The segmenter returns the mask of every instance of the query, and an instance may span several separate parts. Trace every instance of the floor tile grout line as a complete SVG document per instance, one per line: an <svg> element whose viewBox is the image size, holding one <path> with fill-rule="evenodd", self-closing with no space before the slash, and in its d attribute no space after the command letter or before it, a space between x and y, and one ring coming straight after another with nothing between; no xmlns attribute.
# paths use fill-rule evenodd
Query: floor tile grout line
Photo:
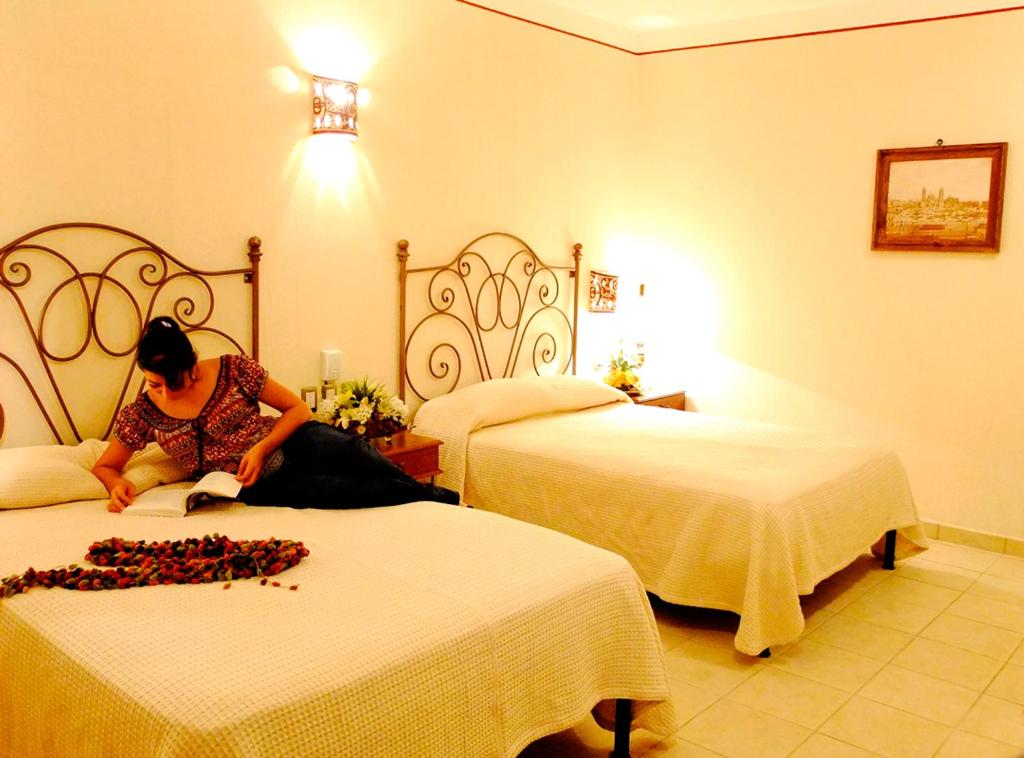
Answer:
<svg viewBox="0 0 1024 758"><path fill-rule="evenodd" d="M1015 702L999 696L995 695L989 693L989 690L999 677L1006 670L1008 666L1016 664L1011 664L1012 656L1007 659L993 676L980 695L987 696L1007 702L1020 707L1024 710L1024 704Z"/></svg>
<svg viewBox="0 0 1024 758"><path fill-rule="evenodd" d="M682 735L686 726L717 705L726 702L737 704L768 717L777 719L807 731L798 744L789 750L788 755L796 753L816 736L876 755L865 747L821 731L833 717L857 698L862 699L927 722L948 731L933 755L942 751L957 733L990 739L982 727L977 731L962 728L969 714L973 712L982 698L988 698L1018 709L1021 704L1004 696L993 694L992 690L997 680L1013 666L1024 668L1024 659L1014 662L1024 648L1024 629L991 622L992 615L983 612L985 603L996 603L1007 606L1020 606L1015 600L977 594L978 585L987 579L997 579L1013 582L1014 576L1006 577L994 572L1012 573L1011 569L1004 570L998 556L982 570L930 560L928 570L949 570L969 580L964 587L950 587L947 583L933 582L917 577L900 576L898 572L887 572L875 581L870 570L851 582L832 582L836 596L829 603L853 591L862 590L856 597L863 597L880 588L892 586L892 577L950 591L948 601L938 608L931 604L923 605L917 602L912 592L906 597L895 597L893 602L935 614L920 630L913 632L879 623L881 616L859 616L845 612L846 604L838 611L816 604L805 604L805 619L823 611L821 618L810 631L805 630L793 643L773 650L772 658L756 663L757 669L721 692L704 690L711 700L693 713L673 732L636 754L638 758L652 753L660 745L669 751L679 749L665 743L671 740L686 745L695 745L715 756L718 752ZM880 668L853 691L840 690L843 694L838 703L816 727L812 728L757 706L733 700L738 690L766 671L778 671L800 679L819 684L826 683L777 665L787 652L808 639L818 645L861 656L880 664ZM952 725L866 695L865 690L889 666L911 672L937 682L954 685L974 695L966 712ZM957 651L981 656L997 665L980 692L971 687L933 675L930 671L919 671L894 661L919 640L945 646ZM864 645L843 647L821 639L810 639L814 633L836 618L876 625L901 633L906 639L893 647L893 652L879 657L863 654ZM1004 656L969 648L954 634L955 641L923 636L942 617L957 619L1012 635L1019 639ZM690 626L685 618L673 618L670 624L657 624L662 630L671 629L672 645L662 647L663 654L690 643L734 652L732 644L725 642L717 632L726 631L715 625L701 626L699 618L691 620ZM978 603L976 617L953 611L952 607L967 596ZM571 746L562 746L566 748L549 751L552 758L572 758L579 755ZM684 676L670 675L670 681L690 687L696 687ZM705 637L701 632L702 628L715 633ZM874 582L868 587L863 587L864 581ZM1020 560L1015 556L1008 556L1014 561Z"/></svg>
<svg viewBox="0 0 1024 758"><path fill-rule="evenodd" d="M1007 661L1012 661L1018 654L1024 652L1024 638L1018 645L1010 655ZM1020 665L1024 666L1024 661L1022 661Z"/></svg>
<svg viewBox="0 0 1024 758"><path fill-rule="evenodd" d="M883 662L882 667L856 690L850 694L840 707L835 710L818 728L817 733L831 718L856 697L860 697L900 711L905 713L911 713L886 703L881 703L871 698L865 696L861 694L865 687L869 685L884 669L890 665L899 665L893 663L894 659L917 639L918 635L916 634L911 636L903 646L887 660ZM846 744L850 744L859 749L866 750L864 747L843 741ZM920 718L924 718L917 714L912 714ZM842 647L836 649L844 650ZM831 736L826 734L822 733L825 736ZM854 651L845 651L849 653ZM932 719L924 719L930 721ZM837 739L833 737L831 739Z"/></svg>
<svg viewBox="0 0 1024 758"><path fill-rule="evenodd" d="M891 665L922 675L943 683L956 684L952 682L925 674L924 672L919 672L909 669L897 663L894 663L895 659L917 639L922 639L929 640L925 637L920 636L937 618L950 609L953 604L967 593L974 584L986 572L981 572L968 586L961 590L953 590L959 593L941 610L931 622L918 632L913 634L901 648L887 661L879 671L847 698L841 706L834 711L830 718L849 703L855 697L860 697L893 709L935 724L941 727L949 729L949 733L932 755L938 754L956 731L961 731L970 734L974 733L959 728L983 696L991 697L1012 703L1012 701L1007 701L994 695L989 694L988 691L1001 673L1008 666L1017 652L1024 644L1023 639L1014 650L1001 664L1000 668L993 676L986 685L985 689L977 693L971 704L970 708L961 716L955 725L946 725L915 713L884 702L878 701L866 695L862 694L863 690L876 678L878 674L888 666ZM855 652L833 645L827 642L820 642L819 644L829 645L834 648L848 652ZM984 655L975 651L967 650L956 645L948 645L951 647L980 655ZM815 734L823 734L823 736L829 737L831 736L820 732L820 728L829 720L827 719L815 730ZM867 591L870 592L876 587L880 586L883 582L880 582ZM976 692L970 688L958 685L970 692ZM986 625L999 629L1003 628L991 624ZM985 624L974 619L967 619L980 624ZM988 656L983 656L992 660L999 660ZM858 745L852 745L859 749L865 749ZM843 744L853 744L847 742ZM946 589L955 589L946 587ZM919 608L924 606L915 606ZM926 610L932 610L930 607ZM939 642L935 640L928 641ZM949 644L947 643L938 643L941 644Z"/></svg>
<svg viewBox="0 0 1024 758"><path fill-rule="evenodd" d="M959 594L950 600L922 629L912 634L917 637L940 616L948 611L957 617L958 614L952 612L952 606L966 594L968 590L973 584L975 580L972 580L972 584L965 588L959 590L949 587L942 587L953 592L958 592ZM902 603L929 611L935 610L927 606L921 605L905 600L897 600L894 602ZM875 621L872 617L871 622L876 623L880 626L898 631L902 631L906 633L910 633L903 629L887 625L881 621ZM905 578L906 581L917 581L921 584L925 584L931 586L942 586L940 585L932 585L926 582L922 582L913 579ZM836 613L842 614L846 607L845 605L844 608ZM868 590L868 594L875 588L873 587ZM862 595L856 599L859 600L865 596ZM853 616L855 619L860 617ZM985 622L976 622L980 624ZM989 625L995 626L993 623ZM968 619L975 621L975 619ZM958 616L963 618L966 617ZM952 645L952 647L957 647Z"/></svg>
<svg viewBox="0 0 1024 758"><path fill-rule="evenodd" d="M960 731L968 734L997 742L1006 745L1017 748L1022 748L1024 745L1019 745L966 729L962 729L958 723L958 727L954 727L954 731ZM1016 703L993 695L988 695L984 691L979 698L979 702L982 697L988 697L1008 704L1015 707L1024 707L1020 703ZM977 700L972 706L971 711L977 706ZM966 718L970 711L963 717ZM1020 755L1024 755L1023 751Z"/></svg>
<svg viewBox="0 0 1024 758"><path fill-rule="evenodd" d="M949 741L953 738L954 734L958 731L956 727L949 730L949 732L946 737L942 742L932 754L933 758L938 755Z"/></svg>
<svg viewBox="0 0 1024 758"><path fill-rule="evenodd" d="M805 742L817 735L840 743L851 747L858 750L880 758L886 758L886 756L867 749L843 739L825 733L818 730L815 730L805 741ZM787 755L791 756L799 749L799 747Z"/></svg>
<svg viewBox="0 0 1024 758"><path fill-rule="evenodd" d="M990 557L987 565L983 568L976 568L972 566L964 565L957 563L951 563L946 560L937 559L933 557L928 557L929 553L928 550L916 556L906 559L911 562L914 557L920 557L921 559L930 563L939 563L954 568L962 568L966 571L985 573L1003 555L1007 555L1007 553L997 553L989 550L985 550L967 545L960 545L956 543L944 542L940 540L932 540L940 546L952 546L953 552L962 551L969 555L977 553L982 553Z"/></svg>
<svg viewBox="0 0 1024 758"><path fill-rule="evenodd" d="M940 616L945 612L950 610L951 606L958 600L966 594L972 583L967 589L961 590L958 596L947 605L947 607L942 611L926 626L912 637L903 647L899 652L894 655L886 665L894 665L909 671L914 671L913 669L907 669L906 667L894 662L896 658L912 644L915 640L922 639L940 644L944 644L957 649L983 656L992 660L999 660L989 656L955 645L947 643L921 636L934 622ZM1001 671L1009 662L1012 659L1013 653L1002 663L1002 665L999 670L986 685L985 689L978 693L978 695L972 703L971 708L973 708L980 698L986 693L988 689L998 676ZM947 680L942 679L920 672L915 671L917 673L921 674L937 681L956 684ZM957 724L952 727L954 729L958 728L970 711L968 708L968 712L963 715L957 723ZM969 691L973 691L971 688L963 687ZM866 687L868 683L866 683L860 688ZM979 624L983 622L975 622ZM1023 640L1020 644L1024 644ZM998 626L993 628L999 628ZM963 686L962 684L957 686ZM889 707L895 707L894 705ZM902 710L901 708L896 710Z"/></svg>
<svg viewBox="0 0 1024 758"><path fill-rule="evenodd" d="M976 694L976 696L967 712L962 716L956 724L951 725L936 721L935 720L892 704L877 700L867 695L861 694L860 690L855 694L866 699L884 705L893 709L925 720L936 724L942 727L946 727L952 730L958 729L964 719L984 693L984 691L979 692L967 687L945 680L937 678L916 670L907 668L893 662L892 665L907 671L924 676L941 683L957 686ZM868 682L861 689L867 686Z"/></svg>
<svg viewBox="0 0 1024 758"><path fill-rule="evenodd" d="M791 756L794 754L818 733L817 730L813 730L792 750L787 753L787 756Z"/></svg>
<svg viewBox="0 0 1024 758"><path fill-rule="evenodd" d="M913 577L900 577L905 580L953 591L948 601L937 608L932 605L922 605L903 598L898 598L895 602L902 603L922 610L935 612L934 616L925 626L913 633L880 624L880 626L907 634L907 640L898 647L893 654L883 659L866 656L859 651L837 646L826 641L814 640L816 643L847 652L854 653L881 663L881 668L854 691L845 693L846 697L842 701L816 728L812 729L782 716L763 710L755 705L740 704L760 713L809 730L807 735L789 754L796 752L816 735L846 744L861 750L865 748L824 733L820 730L831 718L855 698L860 697L934 724L950 731L935 752L940 751L956 731L974 734L958 728L983 695L1012 703L996 696L988 694L991 687L1001 673L1005 671L1015 656L1024 644L1022 639L1006 657L1002 659L944 641L931 639L921 635L939 618L947 614L954 617L961 618L983 626L989 626L999 630L1019 634L1016 630L961 615L951 611L952 607L974 587L979 580L986 576L999 577L989 573L995 563L990 563L983 571L969 567L933 562L937 565L972 573L969 584L962 588L950 587L944 584L924 581ZM863 690L875 679L880 672L890 665L927 677L935 681L958 686L975 695L967 712L953 725L944 724L917 713L873 699L863 694ZM980 692L956 683L894 663L895 659L918 639L947 645L958 650L979 655L999 663L999 668L988 681L984 690ZM713 693L714 699L707 705L701 708L683 722L672 736L686 744L693 741L683 738L681 733L685 727L709 709L733 696L738 689L748 683L752 678L762 672L756 671L720 693ZM811 609L827 611L829 618L814 628L819 629L830 620L839 616L867 623L878 623L875 618L863 618L833 610L820 605L810 605ZM697 642L712 646L716 643L712 640L701 639L698 635L689 635L684 628L671 647L663 649L667 652L688 642ZM773 655L772 659L762 662L762 671L778 670L808 681L820 683L799 673L768 668L778 660L779 655ZM859 598L886 584L895 574L889 574L859 593ZM840 591L839 596L857 587L857 581L846 583L835 582ZM799 639L787 646L783 654L808 638L813 631L801 635ZM689 682L678 677L672 677L674 681L691 686ZM1005 602L997 599L977 596L981 600L993 600L997 602ZM694 743L705 749L711 750L698 743Z"/></svg>
<svg viewBox="0 0 1024 758"><path fill-rule="evenodd" d="M932 625L930 624L916 636L928 641L948 646L964 652L972 653L997 662L1001 664L1009 662L1016 653L1020 646L1020 644L1024 644L1024 640L1021 641L1006 658L997 657L993 655L968 648L961 645L930 637L926 637L920 636ZM968 621L982 626L986 626L998 630L1024 636L1020 633L990 624L966 617L956 615L951 613L951 617Z"/></svg>
<svg viewBox="0 0 1024 758"><path fill-rule="evenodd" d="M967 588L960 590L954 588L944 587L940 588L959 593L956 597L948 602L939 612L940 614L946 610L967 591ZM906 603L907 605L911 605L917 608L922 608L929 611L934 610L932 607L915 603L909 600L899 599L896 602ZM905 581L915 582L922 585L930 587L935 587L939 586L913 579L900 577ZM872 587L868 592L868 595L877 588Z"/></svg>
<svg viewBox="0 0 1024 758"><path fill-rule="evenodd" d="M797 722L789 720L783 716L769 712L757 707L756 705L750 705L743 703L739 703L739 704L765 715L773 717L794 725L810 730L811 734L810 733L804 742L812 736L819 733L819 729L836 713L844 707L856 694L855 692L848 692L839 688L833 687L806 676L793 672L786 671L783 669L770 669L773 670L777 670L783 673L805 680L814 684L818 684L831 687L840 691L847 695L847 696L818 726L813 729ZM757 672L739 683L731 690L719 697L715 702L716 703L723 700L733 693L740 687L754 677L763 672ZM764 663L764 671L770 670L768 667L772 662L771 658L770 660ZM797 642L792 644L789 648L793 647L803 640L798 640ZM710 708L713 703L704 709ZM835 648L839 649L843 648Z"/></svg>
<svg viewBox="0 0 1024 758"><path fill-rule="evenodd" d="M979 620L969 616L962 615L956 612L951 607L950 613L956 617L995 627L996 628L1018 634L1024 634L1020 629L1003 626L997 625L999 624ZM980 600L987 600L991 602L1004 602L992 599L981 597Z"/></svg>
<svg viewBox="0 0 1024 758"><path fill-rule="evenodd" d="M723 701L751 679L762 672L756 672L739 682L730 689L719 695L717 695L716 699L696 713L682 725L680 727L675 734L678 735L684 727L714 705ZM815 734L821 734L832 739L829 735L819 732L820 728L835 714L859 694L859 689L852 692L843 691L847 696L815 729L811 730L809 735L800 743L801 745L808 740ZM776 718L791 724L807 729L805 725L795 722L773 713L761 709L754 705L740 704L746 707L765 715ZM778 669L786 673L816 684L824 684L818 681L794 672L790 672ZM767 671L769 666L777 660L779 656L774 655L769 659L760 663ZM855 653L852 651L824 642L817 643L845 652ZM787 651L804 641L807 637L803 636L786 647ZM868 591L880 585L890 577L887 576L867 590ZM915 637L913 637L905 644L909 645ZM888 661L884 661L882 666L888 665ZM862 656L868 659L869 656ZM853 585L847 585L852 588ZM778 655L784 655L783 652ZM861 688L867 684L866 682ZM794 751L800 747L798 746Z"/></svg>
<svg viewBox="0 0 1024 758"><path fill-rule="evenodd" d="M771 659L758 661L754 665L762 669L757 671L737 683L731 688L720 694L714 693L716 697L712 702L702 708L682 724L679 727L673 735L678 737L684 728L713 706L722 702L740 687L751 679L764 671L766 671L775 658L774 653ZM766 715L806 729L807 727L788 720L775 714L769 713L754 706L738 703L742 706ZM715 752L701 743L694 743L711 752ZM690 739L685 741L692 742Z"/></svg>
<svg viewBox="0 0 1024 758"><path fill-rule="evenodd" d="M977 597L988 600L993 600L1010 605L1017 606L1024 609L1024 598L1019 602L1012 600L1005 600L994 597L990 597L984 594L976 593L978 592L972 593L969 591L976 586L986 575L983 574L974 582L964 590L964 594L970 593L973 597ZM1013 579L1009 579L992 575L991 578L1002 579L1006 579L1006 581L1014 581Z"/></svg>
<svg viewBox="0 0 1024 758"><path fill-rule="evenodd" d="M831 739L838 739L820 731L824 725L855 698L860 697L909 715L919 718L942 727L947 727L947 725L941 723L920 715L911 711L907 711L891 704L878 701L863 694L863 690L887 667L891 665L897 666L909 671L914 671L911 669L906 669L898 664L893 663L896 657L910 646L913 642L919 638L921 634L935 619L918 632L910 635L909 639L891 656L887 660L881 661L882 665L877 672L861 685L854 691L849 693L847 698L810 734L801 744L802 745L812 738L813 735L818 734ZM817 643L825 645L844 652L854 653L878 662L879 659L874 659L861 653L844 648L823 641ZM941 610L935 618L936 618L948 609L966 590L953 590L953 588L947 588L959 593ZM866 593L859 597L863 597L884 584L889 577L884 578L868 589ZM950 732L936 751L936 754L951 736L957 726L949 726ZM864 750L866 748L842 740L838 740L844 744L848 744L858 749ZM972 707L980 698L982 693L977 693L977 697L972 702ZM935 677L928 677L940 682L949 683ZM958 726L963 720L967 714L965 713L958 722ZM791 756L799 747L790 752ZM801 677L810 681L817 681L811 680L807 677ZM912 672L927 676L921 672ZM926 610L934 610L931 608L926 608ZM866 623L874 623L874 621L870 621ZM797 644L803 640L797 640ZM923 606L914 606L918 608ZM895 630L899 632L904 630ZM841 611L837 615L841 615ZM800 674L792 674L798 676ZM909 581L917 581L915 580L908 580ZM880 624L878 626L884 626ZM927 584L922 582L922 584Z"/></svg>
<svg viewBox="0 0 1024 758"><path fill-rule="evenodd" d="M705 706L701 708L689 718L681 723L673 734L665 738L676 737L683 739L680 734L685 727L713 706L721 701L728 693L723 694L711 693L716 695L715 699ZM695 685L690 685L686 682L678 682L692 687ZM699 745L703 748L710 750L703 745ZM702 688L695 688L699 690Z"/></svg>

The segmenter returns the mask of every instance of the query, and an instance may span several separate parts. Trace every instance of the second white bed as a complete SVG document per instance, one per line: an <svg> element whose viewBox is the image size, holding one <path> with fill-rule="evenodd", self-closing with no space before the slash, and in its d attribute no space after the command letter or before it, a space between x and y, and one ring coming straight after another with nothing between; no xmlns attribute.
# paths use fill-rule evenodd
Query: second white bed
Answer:
<svg viewBox="0 0 1024 758"><path fill-rule="evenodd" d="M444 440L442 466L450 473L443 483L462 489L466 503L560 531L627 557L648 589L668 602L733 611L741 616L734 645L749 655L799 638L804 621L798 596L812 592L816 584L851 562L889 530L898 529L897 558L926 546L903 466L895 453L881 445L836 435L634 405L607 388L573 377L491 380L427 402L416 417L418 431Z"/></svg>

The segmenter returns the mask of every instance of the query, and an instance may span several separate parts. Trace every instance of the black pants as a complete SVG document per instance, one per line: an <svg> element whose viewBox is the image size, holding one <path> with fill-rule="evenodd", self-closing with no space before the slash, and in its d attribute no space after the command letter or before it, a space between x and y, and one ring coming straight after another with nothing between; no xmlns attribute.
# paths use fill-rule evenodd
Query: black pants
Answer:
<svg viewBox="0 0 1024 758"><path fill-rule="evenodd" d="M389 461L385 456L364 440L317 421L309 421L298 428L283 444L284 462L278 471L241 490L237 499L251 505L281 505L302 508L344 509L391 505L426 500L455 504L459 502L458 492L418 482Z"/></svg>

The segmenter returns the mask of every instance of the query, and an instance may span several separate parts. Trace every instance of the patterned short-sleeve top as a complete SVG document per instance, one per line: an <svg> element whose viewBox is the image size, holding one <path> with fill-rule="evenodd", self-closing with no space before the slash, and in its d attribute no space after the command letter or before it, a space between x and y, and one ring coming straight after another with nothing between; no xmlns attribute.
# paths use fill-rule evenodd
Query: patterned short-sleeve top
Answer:
<svg viewBox="0 0 1024 758"><path fill-rule="evenodd" d="M236 472L242 456L255 444L267 436L276 423L276 418L260 415L259 400L269 373L254 360L242 355L223 355L220 359L218 378L212 394L196 418L185 419L169 416L162 412L145 393L118 413L113 432L120 443L130 450L140 450L149 442L156 441L165 452L179 462L195 477L216 470Z"/></svg>

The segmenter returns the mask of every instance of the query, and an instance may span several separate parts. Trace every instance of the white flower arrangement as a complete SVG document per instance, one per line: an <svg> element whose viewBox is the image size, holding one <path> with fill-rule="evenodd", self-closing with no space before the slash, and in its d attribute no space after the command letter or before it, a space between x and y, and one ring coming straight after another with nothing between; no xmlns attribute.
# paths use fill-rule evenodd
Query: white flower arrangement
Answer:
<svg viewBox="0 0 1024 758"><path fill-rule="evenodd" d="M347 381L340 384L334 397L322 402L315 413L316 419L330 424L350 434L367 437L388 436L408 427L409 408L382 384L363 379L354 381Z"/></svg>

